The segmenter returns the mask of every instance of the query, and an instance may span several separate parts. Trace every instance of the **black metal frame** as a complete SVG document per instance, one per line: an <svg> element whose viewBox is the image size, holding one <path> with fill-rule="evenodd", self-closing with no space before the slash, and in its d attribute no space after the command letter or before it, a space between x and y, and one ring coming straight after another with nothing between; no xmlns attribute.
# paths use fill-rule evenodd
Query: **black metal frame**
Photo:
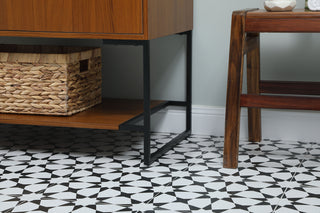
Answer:
<svg viewBox="0 0 320 213"><path fill-rule="evenodd" d="M192 31L188 31L179 34L186 35L187 39L187 49L186 84L186 101L170 101L164 102L160 104L155 107L151 108L150 103L151 103L150 86L150 40L144 40L140 41L134 40L104 40L104 44L128 45L143 46L143 81L144 113L137 116L120 125L119 128L121 130L125 130L144 131L144 162L147 166L151 164L185 138L191 133L191 126L192 120L191 116L192 94ZM167 107L168 106L182 106L186 107L186 127L185 131L184 131L153 153L151 153L151 142L150 138L151 132L151 115ZM135 124L143 120L143 126Z"/></svg>

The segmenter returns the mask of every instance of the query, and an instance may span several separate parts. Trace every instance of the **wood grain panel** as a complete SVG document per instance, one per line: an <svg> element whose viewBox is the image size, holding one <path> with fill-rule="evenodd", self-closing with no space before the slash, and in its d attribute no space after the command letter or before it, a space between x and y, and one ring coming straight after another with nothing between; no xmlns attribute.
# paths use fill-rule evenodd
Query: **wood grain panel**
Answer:
<svg viewBox="0 0 320 213"><path fill-rule="evenodd" d="M24 31L0 31L0 36L5 36L26 37L33 37L54 38L63 38L92 39L118 39L137 40L145 40L147 39L144 34L116 34L96 33L79 33L59 32L44 32Z"/></svg>
<svg viewBox="0 0 320 213"><path fill-rule="evenodd" d="M13 124L37 125L50 126L70 127L83 128L105 129L114 130L119 130L119 125L140 114L143 112L143 101L135 100L108 99L104 99L102 104L96 106L87 110L76 114L72 116L51 116L39 115L5 114L0 114L0 123ZM155 101L151 103L151 107L153 107L163 102L159 101Z"/></svg>
<svg viewBox="0 0 320 213"><path fill-rule="evenodd" d="M302 97L298 96L298 97L291 96L285 97L287 96L278 96L258 95L241 95L241 106L244 107L270 108L275 109L283 109L304 110L320 110L320 98Z"/></svg>
<svg viewBox="0 0 320 213"><path fill-rule="evenodd" d="M6 18L0 20L0 26L4 26L2 27L0 29L17 30L17 29L24 30L33 30L34 28L33 2L33 0L0 0L0 10L1 16Z"/></svg>
<svg viewBox="0 0 320 213"><path fill-rule="evenodd" d="M223 164L224 168L236 168L238 164L239 137L240 127L240 96L242 89L243 65L244 61L245 41L245 31L244 33L245 25L245 11L235 11L232 15L231 35L230 42L229 60L228 73L226 110L225 127L224 157Z"/></svg>
<svg viewBox="0 0 320 213"><path fill-rule="evenodd" d="M39 31L50 31L72 32L73 30L72 14L73 12L72 10L73 6L71 1L69 0L45 0L44 3L45 7L44 12L45 10L45 26L43 30L39 29ZM37 16L38 14L42 14L41 13L40 11L36 11ZM42 1L43 3L43 0L36 0L38 1ZM36 17L37 19L40 17Z"/></svg>
<svg viewBox="0 0 320 213"><path fill-rule="evenodd" d="M70 32L106 33L124 33L137 34L142 33L143 26L142 13L142 0L0 0L0 14L1 12L0 29L4 30L37 31Z"/></svg>
<svg viewBox="0 0 320 213"><path fill-rule="evenodd" d="M320 32L320 18L316 19L315 18L311 19L312 18L306 19L297 18L295 19L267 19L269 18L261 19L263 18L257 19L247 18L246 21L246 32Z"/></svg>
<svg viewBox="0 0 320 213"><path fill-rule="evenodd" d="M320 82L298 82L278 81L261 81L260 83L260 87L261 93L282 94L311 95L320 95Z"/></svg>
<svg viewBox="0 0 320 213"><path fill-rule="evenodd" d="M0 0L0 29L3 30L35 31L72 31L72 5L70 0L4 0Z"/></svg>
<svg viewBox="0 0 320 213"><path fill-rule="evenodd" d="M96 31L101 32L107 31L108 33L113 31L111 7L111 1L101 1L97 2L96 0L73 0L73 23L75 32L92 32ZM94 23L98 20L99 24Z"/></svg>
<svg viewBox="0 0 320 213"><path fill-rule="evenodd" d="M142 33L143 22L142 17L142 0L73 0L73 14L74 32L83 32L106 33L130 33L135 34Z"/></svg>
<svg viewBox="0 0 320 213"><path fill-rule="evenodd" d="M187 31L192 30L193 26L193 0L148 0L148 6L149 10L148 15L148 38L151 39L172 34Z"/></svg>
<svg viewBox="0 0 320 213"><path fill-rule="evenodd" d="M265 10L259 10L248 13L246 19L246 32L320 32L320 12L314 12L306 11L303 9L298 9L291 12L278 12L274 13L270 12L266 12Z"/></svg>
<svg viewBox="0 0 320 213"><path fill-rule="evenodd" d="M113 20L114 25L115 33L143 33L143 1L141 0L113 0L112 2Z"/></svg>
<svg viewBox="0 0 320 213"><path fill-rule="evenodd" d="M0 0L0 30L8 30L8 22L7 7L8 9L7 2L9 1L5 0Z"/></svg>
<svg viewBox="0 0 320 213"><path fill-rule="evenodd" d="M251 94L260 95L260 89L259 85L260 81L260 34L252 34L248 33L246 41L250 41L247 49L247 93ZM248 108L248 131L249 141L254 142L261 142L261 109L257 108Z"/></svg>
<svg viewBox="0 0 320 213"><path fill-rule="evenodd" d="M256 9L247 13L247 18L270 18L274 19L283 18L319 18L320 16L320 12L318 11L311 11L313 12L303 9L294 9L293 11L287 12L268 12L265 10L259 9L261 10Z"/></svg>
<svg viewBox="0 0 320 213"><path fill-rule="evenodd" d="M149 40L160 37L188 31L193 29L193 0L0 0L0 36L17 36L40 37L65 38L83 38L106 39Z"/></svg>
<svg viewBox="0 0 320 213"><path fill-rule="evenodd" d="M46 9L46 2L48 1L38 0L32 0L32 7L33 7L32 11L29 11L29 15L27 16L33 16L33 30L36 31L45 31L47 26L49 26L45 23L47 22ZM18 29L19 31L19 28Z"/></svg>

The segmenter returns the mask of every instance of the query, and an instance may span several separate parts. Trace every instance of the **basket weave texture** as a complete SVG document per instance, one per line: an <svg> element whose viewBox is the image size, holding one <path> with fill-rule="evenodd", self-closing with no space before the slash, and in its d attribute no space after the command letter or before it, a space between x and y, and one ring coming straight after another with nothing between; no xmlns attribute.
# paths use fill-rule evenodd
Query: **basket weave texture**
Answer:
<svg viewBox="0 0 320 213"><path fill-rule="evenodd" d="M101 102L101 48L43 46L9 45L0 45L0 113L7 113L37 114L48 115L71 115L89 108Z"/></svg>

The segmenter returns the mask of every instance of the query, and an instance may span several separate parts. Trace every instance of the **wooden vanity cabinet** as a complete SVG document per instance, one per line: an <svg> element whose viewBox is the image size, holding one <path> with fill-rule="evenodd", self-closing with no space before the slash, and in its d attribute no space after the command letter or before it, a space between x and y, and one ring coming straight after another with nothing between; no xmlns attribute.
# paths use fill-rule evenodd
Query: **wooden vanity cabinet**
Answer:
<svg viewBox="0 0 320 213"><path fill-rule="evenodd" d="M121 39L132 40L148 40L180 32L184 32L192 29L193 25L193 0L0 0L0 35L11 36L50 37L77 38Z"/></svg>
<svg viewBox="0 0 320 213"><path fill-rule="evenodd" d="M144 164L149 165L189 135L191 131L192 81L192 40L193 18L193 0L0 0L0 36L21 37L73 38L88 39L103 39L104 44L110 43L115 44L142 46L143 54L143 101L103 99L103 103L87 110L69 117L11 114L0 113L0 123L7 124L39 125L50 126L120 130L131 130L144 132ZM151 101L150 90L150 40L161 37L177 34L182 33L186 39L186 75L185 82L186 96L185 101ZM186 129L156 151L151 154L151 115L171 105L176 106L184 106L186 110Z"/></svg>

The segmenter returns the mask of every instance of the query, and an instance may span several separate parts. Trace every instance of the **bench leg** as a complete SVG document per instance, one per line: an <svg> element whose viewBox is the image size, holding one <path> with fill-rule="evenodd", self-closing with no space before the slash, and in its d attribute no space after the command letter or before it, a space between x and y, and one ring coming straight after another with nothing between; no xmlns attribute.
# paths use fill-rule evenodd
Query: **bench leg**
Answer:
<svg viewBox="0 0 320 213"><path fill-rule="evenodd" d="M245 39L244 22L245 24L245 13L241 11L233 12L232 18L231 37L230 46L228 75L227 96L226 110L225 129L224 156L223 166L226 168L237 168L238 164L239 135L240 121L240 98L242 91L243 62L244 55Z"/></svg>
<svg viewBox="0 0 320 213"><path fill-rule="evenodd" d="M247 40L251 40L251 46L247 53L247 93L251 95L259 95L260 93L259 87L260 79L260 37L259 33L252 33L247 35ZM248 125L249 141L254 142L261 142L261 108L248 108Z"/></svg>

